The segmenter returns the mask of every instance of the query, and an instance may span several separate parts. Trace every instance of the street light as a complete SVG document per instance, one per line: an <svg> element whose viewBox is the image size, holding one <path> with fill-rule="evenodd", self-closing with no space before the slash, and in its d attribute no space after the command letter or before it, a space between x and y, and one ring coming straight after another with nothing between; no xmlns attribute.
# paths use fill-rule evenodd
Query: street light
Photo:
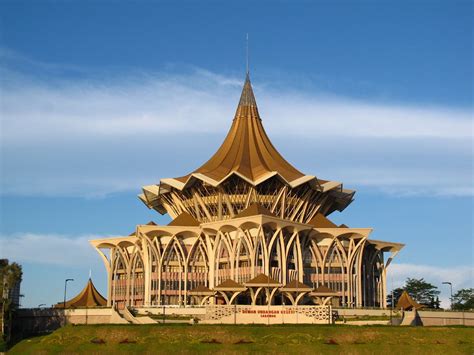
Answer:
<svg viewBox="0 0 474 355"><path fill-rule="evenodd" d="M43 304L39 304L38 307L39 308L43 307L41 306L46 306L46 304L42 303Z"/></svg>
<svg viewBox="0 0 474 355"><path fill-rule="evenodd" d="M64 311L66 307L66 298L67 286L67 282L72 281L74 281L74 279L70 278L66 279L65 280L64 297L63 307Z"/></svg>
<svg viewBox="0 0 474 355"><path fill-rule="evenodd" d="M453 300L452 283L450 282L442 282L442 284L445 284L450 286L450 308L452 311L453 305Z"/></svg>

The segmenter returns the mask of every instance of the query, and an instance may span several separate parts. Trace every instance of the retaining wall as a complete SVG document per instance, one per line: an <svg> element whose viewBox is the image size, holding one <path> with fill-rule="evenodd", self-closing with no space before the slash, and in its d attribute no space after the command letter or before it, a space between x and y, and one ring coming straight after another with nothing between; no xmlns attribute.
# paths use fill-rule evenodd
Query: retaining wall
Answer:
<svg viewBox="0 0 474 355"><path fill-rule="evenodd" d="M474 312L463 312L441 311L418 311L418 314L423 325L424 326L446 326L457 325L474 326Z"/></svg>
<svg viewBox="0 0 474 355"><path fill-rule="evenodd" d="M136 309L139 314L148 315L146 314L160 315L165 314L165 316L174 316L172 315L181 316L188 316L200 318L204 317L206 313L206 307L141 307Z"/></svg>

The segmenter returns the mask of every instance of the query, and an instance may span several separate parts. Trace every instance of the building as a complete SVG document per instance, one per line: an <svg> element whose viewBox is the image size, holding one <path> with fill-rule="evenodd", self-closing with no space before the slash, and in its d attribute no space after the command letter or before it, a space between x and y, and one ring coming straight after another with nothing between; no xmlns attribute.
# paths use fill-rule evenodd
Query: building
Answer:
<svg viewBox="0 0 474 355"><path fill-rule="evenodd" d="M386 307L386 270L392 259L404 245L369 239L371 228L353 228L332 223L327 216L336 211L343 211L353 200L355 191L344 188L342 183L303 174L283 158L270 141L263 127L248 74L230 130L218 151L204 165L182 177L162 179L158 184L144 186L139 197L147 207L172 218L168 225L138 225L132 235L91 241L105 263L108 276L107 305L140 307L164 305L243 304L258 305L319 304L328 302L347 307Z"/></svg>

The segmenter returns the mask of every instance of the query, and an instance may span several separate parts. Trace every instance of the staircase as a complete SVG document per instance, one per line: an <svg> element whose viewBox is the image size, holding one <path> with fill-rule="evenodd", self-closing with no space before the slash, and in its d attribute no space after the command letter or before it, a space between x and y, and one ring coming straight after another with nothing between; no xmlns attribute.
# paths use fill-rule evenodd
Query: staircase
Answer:
<svg viewBox="0 0 474 355"><path fill-rule="evenodd" d="M406 311L404 312L402 321L400 325L403 326L421 326L423 325L416 309L411 310L413 311Z"/></svg>
<svg viewBox="0 0 474 355"><path fill-rule="evenodd" d="M131 324L156 324L157 322L151 318L147 316L136 317L132 314L128 308L128 307L123 308L125 309L119 310L118 311L118 312L122 318Z"/></svg>

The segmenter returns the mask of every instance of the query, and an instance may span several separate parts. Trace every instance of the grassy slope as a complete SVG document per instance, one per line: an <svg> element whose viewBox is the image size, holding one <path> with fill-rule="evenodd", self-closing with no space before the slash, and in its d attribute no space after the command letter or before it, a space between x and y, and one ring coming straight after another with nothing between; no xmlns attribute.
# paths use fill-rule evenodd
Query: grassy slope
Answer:
<svg viewBox="0 0 474 355"><path fill-rule="evenodd" d="M67 326L49 335L27 339L19 343L10 350L10 354L91 353L157 353L181 353L210 352L241 353L255 352L292 353L341 353L348 354L361 353L404 354L408 353L453 354L474 354L474 328L456 327L449 328L433 327L345 326L341 325L331 326L292 325L270 327L253 325L245 326L215 325L143 325L139 326L127 325L92 325L90 326ZM106 344L93 344L91 339L102 339ZM126 339L137 343L120 344ZM204 343L215 339L218 343Z"/></svg>

